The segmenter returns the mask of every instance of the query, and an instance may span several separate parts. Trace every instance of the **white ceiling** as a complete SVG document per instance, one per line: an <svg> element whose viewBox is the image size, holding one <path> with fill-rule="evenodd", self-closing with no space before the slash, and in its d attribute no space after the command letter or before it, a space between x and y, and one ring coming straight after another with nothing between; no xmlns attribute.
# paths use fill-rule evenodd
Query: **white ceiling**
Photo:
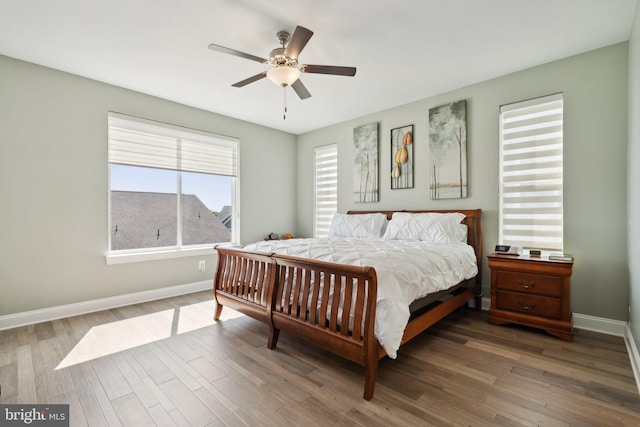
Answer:
<svg viewBox="0 0 640 427"><path fill-rule="evenodd" d="M308 0L0 0L0 54L21 59L284 131L298 134L572 55L628 40L637 0ZM230 85L269 68L265 65L207 49L208 44L214 43L264 58L279 45L275 34L281 30L293 31L297 24L308 28L315 33L299 57L301 63L358 67L356 77L304 74L300 77L313 96L301 102L291 88L287 88L288 119L282 120L284 91L266 78L239 89Z"/></svg>

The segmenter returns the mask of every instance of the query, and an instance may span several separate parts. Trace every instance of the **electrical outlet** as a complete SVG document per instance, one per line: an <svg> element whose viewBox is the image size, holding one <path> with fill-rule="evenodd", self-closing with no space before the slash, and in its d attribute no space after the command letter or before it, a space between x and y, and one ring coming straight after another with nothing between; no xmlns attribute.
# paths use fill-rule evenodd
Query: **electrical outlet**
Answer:
<svg viewBox="0 0 640 427"><path fill-rule="evenodd" d="M198 266L199 271L204 272L206 269L206 261L204 260L200 260Z"/></svg>

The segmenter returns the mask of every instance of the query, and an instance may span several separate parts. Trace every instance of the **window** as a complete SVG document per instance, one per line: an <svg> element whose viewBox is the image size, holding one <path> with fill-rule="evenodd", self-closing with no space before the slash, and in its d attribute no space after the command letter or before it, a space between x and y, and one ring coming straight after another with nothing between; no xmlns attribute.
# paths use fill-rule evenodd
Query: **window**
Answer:
<svg viewBox="0 0 640 427"><path fill-rule="evenodd" d="M563 98L561 93L500 107L500 211L499 238L501 244L548 250L563 251Z"/></svg>
<svg viewBox="0 0 640 427"><path fill-rule="evenodd" d="M152 250L179 250L187 248L210 247L216 243L237 241L238 226L235 214L237 196L237 139L109 112L108 123L108 135L109 185L110 189L109 238L110 253L127 253L148 252Z"/></svg>
<svg viewBox="0 0 640 427"><path fill-rule="evenodd" d="M327 237L332 220L337 210L337 175L338 171L337 166L337 144L329 145L315 148L314 183L315 188L314 199L314 237Z"/></svg>

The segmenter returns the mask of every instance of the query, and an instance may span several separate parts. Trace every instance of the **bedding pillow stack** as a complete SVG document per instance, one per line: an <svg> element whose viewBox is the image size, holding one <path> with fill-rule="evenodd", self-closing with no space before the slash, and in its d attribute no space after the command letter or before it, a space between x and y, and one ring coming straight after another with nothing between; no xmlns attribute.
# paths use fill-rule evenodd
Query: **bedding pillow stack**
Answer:
<svg viewBox="0 0 640 427"><path fill-rule="evenodd" d="M448 244L460 242L466 243L467 237L467 226L460 223L466 216L461 213L419 213L395 212L388 224L383 238L390 240L417 240L440 244Z"/></svg>
<svg viewBox="0 0 640 427"><path fill-rule="evenodd" d="M334 215L329 231L329 238L340 237L373 238L380 238L383 236L387 222L387 216L381 213L367 214L358 214L350 215L338 213Z"/></svg>

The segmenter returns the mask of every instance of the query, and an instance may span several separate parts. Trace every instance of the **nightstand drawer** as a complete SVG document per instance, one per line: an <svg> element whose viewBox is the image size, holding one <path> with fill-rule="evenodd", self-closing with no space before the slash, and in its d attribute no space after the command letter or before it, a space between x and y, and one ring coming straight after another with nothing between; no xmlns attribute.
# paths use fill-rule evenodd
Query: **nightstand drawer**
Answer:
<svg viewBox="0 0 640 427"><path fill-rule="evenodd" d="M536 316L558 319L562 319L562 305L560 299L527 294L517 292L501 291L496 291L496 307L499 309L518 312Z"/></svg>
<svg viewBox="0 0 640 427"><path fill-rule="evenodd" d="M510 290L519 292L560 297L562 296L562 278L557 276L534 274L506 271L496 271L496 282L495 284L498 289Z"/></svg>

